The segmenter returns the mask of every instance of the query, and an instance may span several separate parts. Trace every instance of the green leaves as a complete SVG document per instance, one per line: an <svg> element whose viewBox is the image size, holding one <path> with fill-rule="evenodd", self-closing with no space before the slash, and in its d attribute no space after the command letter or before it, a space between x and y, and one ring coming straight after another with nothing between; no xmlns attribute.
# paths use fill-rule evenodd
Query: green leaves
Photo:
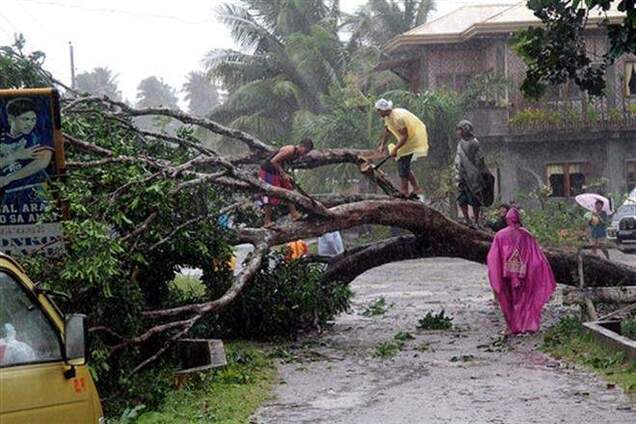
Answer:
<svg viewBox="0 0 636 424"><path fill-rule="evenodd" d="M24 52L26 41L22 34L16 34L13 45L0 47L0 88L49 87L52 85L50 75L41 70L40 66L43 62L45 58L45 54L40 51L36 51L29 53Z"/></svg>
<svg viewBox="0 0 636 424"><path fill-rule="evenodd" d="M387 304L385 297L380 297L365 307L362 312L362 315L368 317L383 315L394 305L392 304Z"/></svg>
<svg viewBox="0 0 636 424"><path fill-rule="evenodd" d="M453 326L452 322L453 318L446 315L444 309L438 313L435 314L429 311L425 316L418 320L417 328L421 330L450 330Z"/></svg>
<svg viewBox="0 0 636 424"><path fill-rule="evenodd" d="M365 44L369 44L381 47L394 37L426 22L436 6L436 0L369 0L357 13L346 22L346 26L351 30L353 39L360 40Z"/></svg>
<svg viewBox="0 0 636 424"><path fill-rule="evenodd" d="M267 266L261 270L242 294L240 300L224 309L214 318L210 318L209 324L225 335L265 339L276 337L293 337L297 331L311 328L317 325L322 327L338 313L348 309L352 294L348 286L325 284L321 278L321 269L317 266L305 264L301 261L286 262L278 253L273 253L266 262ZM209 267L205 267L203 279L212 297L218 297L228 288L229 282L223 279Z"/></svg>
<svg viewBox="0 0 636 424"><path fill-rule="evenodd" d="M549 0L528 0L527 5L542 22L545 28L530 28L518 32L512 41L513 49L524 61L528 67L526 78L520 88L526 97L536 100L545 94L548 87L562 84L568 80L572 80L583 90L593 96L601 96L605 94L606 83L604 78L607 66L611 65L623 54L636 52L636 13L634 0L577 0L571 1ZM609 41L609 51L596 63L590 58L586 44L586 27L588 15L596 11L608 11L614 3L618 10L627 13L623 25L605 24Z"/></svg>

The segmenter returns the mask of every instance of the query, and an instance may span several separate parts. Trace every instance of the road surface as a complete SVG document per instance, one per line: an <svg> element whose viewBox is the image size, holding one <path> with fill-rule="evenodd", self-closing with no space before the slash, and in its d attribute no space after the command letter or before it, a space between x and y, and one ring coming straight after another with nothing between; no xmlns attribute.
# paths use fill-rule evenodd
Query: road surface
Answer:
<svg viewBox="0 0 636 424"><path fill-rule="evenodd" d="M456 259L427 259L390 264L367 272L351 284L355 294L352 312L338 317L334 326L320 336L302 341L289 350L289 358L279 361L280 380L275 389L274 398L257 412L252 422L262 424L308 423L317 424L411 424L415 423L500 424L632 424L636 423L636 404L616 388L611 388L598 376L550 358L537 350L542 335L529 336L505 341L498 335L505 325L498 308L493 304L484 266ZM440 332L420 331L416 329L417 320L427 312L442 310L453 317L457 330ZM372 356L379 344L391 340L398 331L408 331L414 336L395 357L384 360ZM361 314L363 307L382 296L392 307L382 316L366 317ZM560 306L558 294L544 313L544 322L551 323L573 311ZM615 252L615 259L636 265L636 256L625 256Z"/></svg>

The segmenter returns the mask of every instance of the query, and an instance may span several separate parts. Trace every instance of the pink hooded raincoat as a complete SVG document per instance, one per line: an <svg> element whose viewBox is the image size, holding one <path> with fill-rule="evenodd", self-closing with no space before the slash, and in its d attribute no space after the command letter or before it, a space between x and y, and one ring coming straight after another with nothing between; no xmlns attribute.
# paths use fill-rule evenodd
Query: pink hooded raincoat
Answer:
<svg viewBox="0 0 636 424"><path fill-rule="evenodd" d="M507 324L509 332L513 334L537 331L540 326L542 309L556 288L556 281L548 261L539 245L531 234L521 226L520 215L516 209L511 209L506 216L508 227L500 231L496 235L488 255L488 267L490 284L496 295Z"/></svg>

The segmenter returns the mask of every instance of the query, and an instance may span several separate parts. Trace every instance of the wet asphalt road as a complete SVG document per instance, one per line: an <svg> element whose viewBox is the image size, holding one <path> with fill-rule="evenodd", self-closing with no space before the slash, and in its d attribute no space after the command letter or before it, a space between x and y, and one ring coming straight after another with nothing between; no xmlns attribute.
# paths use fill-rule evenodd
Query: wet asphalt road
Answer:
<svg viewBox="0 0 636 424"><path fill-rule="evenodd" d="M503 318L492 300L484 266L460 260L438 258L390 264L367 272L351 284L355 294L353 311L338 317L334 326L320 336L307 339L290 351L292 360L279 361L280 380L275 388L274 398L259 410L252 422L261 424L310 423L340 424L351 423L374 424L410 423L509 424L632 424L636 423L636 403L595 375L555 360L538 351L541 334L505 341L498 335L504 326ZM438 332L416 330L416 323L426 312L442 310L454 317L455 330ZM408 331L414 336L394 358L384 360L372 356L379 343L390 341L398 331ZM382 296L393 306L383 316L363 317L360 312L367 304ZM544 312L544 323L551 324L574 310L560 306L558 294ZM615 259L636 266L636 257L612 252Z"/></svg>

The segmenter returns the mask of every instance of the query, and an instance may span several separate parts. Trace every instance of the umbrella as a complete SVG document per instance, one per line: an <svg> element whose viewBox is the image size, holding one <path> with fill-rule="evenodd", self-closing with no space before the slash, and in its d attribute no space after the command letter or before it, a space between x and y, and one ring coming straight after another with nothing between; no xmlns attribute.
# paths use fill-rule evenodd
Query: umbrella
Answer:
<svg viewBox="0 0 636 424"><path fill-rule="evenodd" d="M603 203L603 208L602 210L609 214L612 212L610 200L605 197L598 194L586 193L587 194L582 194L575 197L576 202L581 206L586 209L590 211L595 211L595 203L600 199Z"/></svg>

